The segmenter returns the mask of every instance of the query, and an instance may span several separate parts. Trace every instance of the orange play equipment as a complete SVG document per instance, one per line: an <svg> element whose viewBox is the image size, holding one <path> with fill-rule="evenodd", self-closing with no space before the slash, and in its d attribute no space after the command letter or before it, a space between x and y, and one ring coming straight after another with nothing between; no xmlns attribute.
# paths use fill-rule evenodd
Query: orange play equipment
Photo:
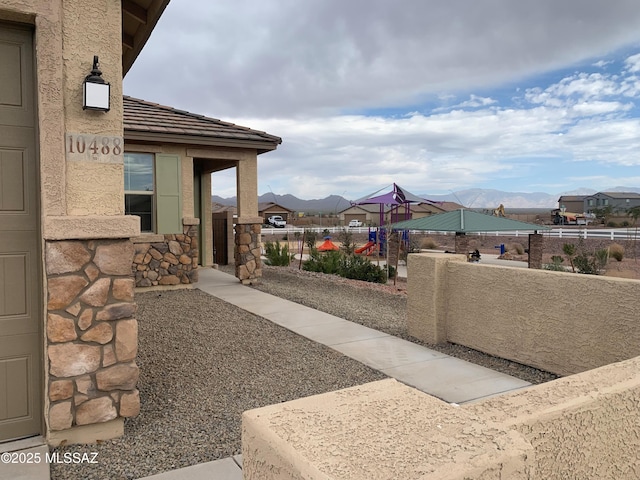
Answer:
<svg viewBox="0 0 640 480"><path fill-rule="evenodd" d="M317 250L321 252L328 251L335 251L339 250L339 247L332 243L330 239L331 238L326 238L324 242L319 246Z"/></svg>
<svg viewBox="0 0 640 480"><path fill-rule="evenodd" d="M369 252L369 250L373 249L376 245L376 243L372 241L368 241L364 246L359 248L355 250L356 251L354 252L359 254L365 252L368 254Z"/></svg>

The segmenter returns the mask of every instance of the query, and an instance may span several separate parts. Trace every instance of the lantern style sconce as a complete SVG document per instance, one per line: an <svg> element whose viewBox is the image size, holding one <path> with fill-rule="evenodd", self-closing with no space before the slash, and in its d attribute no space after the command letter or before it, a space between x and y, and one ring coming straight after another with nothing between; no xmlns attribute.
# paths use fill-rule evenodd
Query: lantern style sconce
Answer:
<svg viewBox="0 0 640 480"><path fill-rule="evenodd" d="M110 84L101 77L102 73L98 67L98 56L94 56L93 63L93 67L91 73L85 77L83 84L83 109L96 110L106 112L110 110Z"/></svg>

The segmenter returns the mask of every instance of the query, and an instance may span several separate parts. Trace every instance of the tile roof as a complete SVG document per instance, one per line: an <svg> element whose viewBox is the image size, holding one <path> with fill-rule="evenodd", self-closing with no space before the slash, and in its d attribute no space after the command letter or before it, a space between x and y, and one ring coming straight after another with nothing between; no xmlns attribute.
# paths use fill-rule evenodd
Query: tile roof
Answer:
<svg viewBox="0 0 640 480"><path fill-rule="evenodd" d="M623 199L636 199L640 198L640 194L635 192L608 192L604 191L606 192L599 192L591 196L599 195L597 194L606 195L612 198Z"/></svg>
<svg viewBox="0 0 640 480"><path fill-rule="evenodd" d="M282 138L260 131L177 109L153 103L127 96L123 96L125 137L133 132L159 135L167 137L190 137L183 143L197 143L198 138L208 144L212 141L237 142L246 144L256 143L261 146L272 145L267 150L275 149L282 142ZM261 150L266 151L263 147Z"/></svg>

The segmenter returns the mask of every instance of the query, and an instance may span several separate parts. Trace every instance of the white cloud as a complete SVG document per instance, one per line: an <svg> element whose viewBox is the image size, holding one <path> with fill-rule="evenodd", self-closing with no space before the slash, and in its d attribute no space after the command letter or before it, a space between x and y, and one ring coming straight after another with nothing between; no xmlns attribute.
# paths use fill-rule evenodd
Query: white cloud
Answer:
<svg viewBox="0 0 640 480"><path fill-rule="evenodd" d="M520 2L505 0L430 2L403 0L402 5L384 0L299 0L215 2L200 0L173 0L125 82L125 93L283 136L283 143L277 150L259 157L260 192L291 193L306 198L346 192L353 199L394 181L415 192L443 192L485 184L513 185L517 182L541 185L544 174L568 163L585 168L607 163L608 169L639 166L640 128L634 109L640 90L640 54L630 55L614 73L612 60L597 58L640 41L638 0L583 0ZM227 197L235 192L235 178L231 171L213 175L214 192ZM578 71L555 81L549 79L555 68L572 68L582 62L597 73ZM377 114L387 107L395 116ZM557 184L557 177L551 174L547 184ZM149 72L163 81L149 82Z"/></svg>
<svg viewBox="0 0 640 480"><path fill-rule="evenodd" d="M407 105L427 96L478 88L514 80L607 53L618 47L640 39L640 11L635 0L592 0L517 2L506 0L427 2L419 0L404 0L399 4L385 0L307 0L211 2L207 0L172 0L147 45L126 79L125 86L128 94L199 112L204 104L218 116L265 116L333 114L347 109ZM163 81L149 83L149 72Z"/></svg>

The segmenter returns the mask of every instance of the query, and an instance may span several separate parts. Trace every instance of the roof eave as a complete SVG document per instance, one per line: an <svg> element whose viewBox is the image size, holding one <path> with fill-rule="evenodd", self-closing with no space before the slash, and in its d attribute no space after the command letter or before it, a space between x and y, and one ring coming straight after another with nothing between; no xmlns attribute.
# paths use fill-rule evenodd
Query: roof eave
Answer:
<svg viewBox="0 0 640 480"><path fill-rule="evenodd" d="M174 134L145 132L128 129L125 125L124 132L124 140L155 143L161 143L184 144L190 145L223 147L255 149L260 154L275 150L281 142L281 138L279 142L238 140L194 135Z"/></svg>

